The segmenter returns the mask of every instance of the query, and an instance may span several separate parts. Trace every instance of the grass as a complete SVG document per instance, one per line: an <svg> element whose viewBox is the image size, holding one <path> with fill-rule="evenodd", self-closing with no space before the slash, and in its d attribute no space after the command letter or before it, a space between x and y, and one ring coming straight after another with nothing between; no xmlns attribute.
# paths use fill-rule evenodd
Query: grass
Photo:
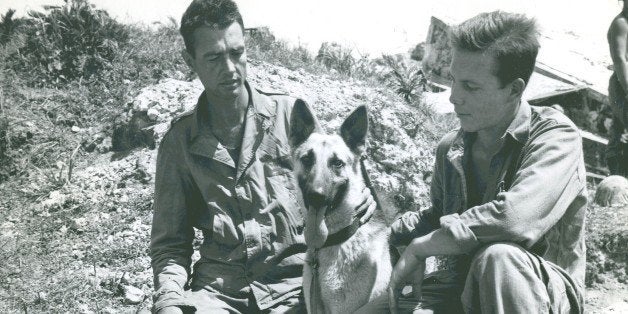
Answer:
<svg viewBox="0 0 628 314"><path fill-rule="evenodd" d="M12 11L6 12L0 22L0 188L0 194L10 196L0 200L0 240L0 258L6 262L0 270L0 313L22 312L51 313L71 311L119 312L149 305L152 285L148 248L152 201L152 186L131 158L109 163L107 156L87 152L86 148L96 135L111 136L118 126L125 123L132 99L142 88L169 77L188 80L194 77L180 58L179 49L183 46L174 19L153 29L140 25L121 25L85 1L68 1L64 7L49 7L43 14L34 14L20 19L14 18ZM350 61L348 54L344 60L354 68L330 69L301 46L294 48L265 32L247 35L247 47L250 62L264 61L342 79L365 77L372 63ZM126 305L120 290L121 284L130 284L147 292L143 305ZM93 164L109 165L103 168L89 169ZM70 175L71 168L83 170Z"/></svg>
<svg viewBox="0 0 628 314"><path fill-rule="evenodd" d="M140 89L167 77L190 78L190 73L179 57L178 47L183 46L175 22L152 28L141 25L122 25L85 1L68 1L64 7L49 7L43 14L33 14L16 20L12 11L6 12L0 20L0 151L0 193L7 196L0 199L0 257L5 263L0 270L0 313L27 312L43 313L78 312L92 310L98 312L125 307L118 287L126 282L150 292L152 280L136 274L150 274L147 250L149 239L145 226L149 225L153 190L136 174L137 166L129 163L115 172L93 173L91 177L75 174L70 177L70 168L85 169L100 156L87 153L82 147L98 134L111 135L116 125L130 108L130 102ZM72 131L72 127L79 128L79 132Z"/></svg>
<svg viewBox="0 0 628 314"><path fill-rule="evenodd" d="M77 177L73 181L52 187L47 196L38 196L34 193L19 193L1 204L7 208L15 208L26 205L27 211L2 211L7 216L5 221L13 221L21 226L21 235L14 237L15 241L4 245L0 253L7 263L0 271L0 290L7 293L0 293L0 312L10 312L21 309L39 313L64 312L70 309L78 310L84 307L90 309L119 308L123 303L122 297L112 286L117 287L124 272L128 273L125 280L140 287L151 283L147 251L152 197L151 189L135 178L136 167L127 161L116 168L97 169ZM3 194L8 191L19 191L18 185L4 183L0 188ZM40 188L44 187L47 178L41 178L42 182L33 183ZM150 291L151 287L146 285L145 290Z"/></svg>
<svg viewBox="0 0 628 314"><path fill-rule="evenodd" d="M132 98L142 87L153 84L166 77L190 78L190 73L179 56L179 49L183 41L178 36L176 23L163 25L154 30L142 25L123 25L116 22L103 12L82 1L68 1L64 7L49 7L45 14L32 14L26 18L14 19L11 11L7 12L0 23L0 32L4 41L0 47L0 103L2 107L0 117L0 182L11 176L24 176L34 166L40 168L54 165L61 160L66 161L67 157L51 152L50 147L65 154L75 148L77 143L91 140L80 134L70 134L69 127L75 126L82 129L99 128L90 133L103 132L110 135ZM38 128L33 125L23 125L25 120L42 127ZM59 59L51 60L48 56L56 55ZM42 132L43 128L53 132Z"/></svg>
<svg viewBox="0 0 628 314"><path fill-rule="evenodd" d="M587 219L587 263L586 284L590 287L603 285L609 281L617 281L624 284L628 283L628 206L610 207L602 207L592 203L589 209ZM609 221L615 222L610 224Z"/></svg>

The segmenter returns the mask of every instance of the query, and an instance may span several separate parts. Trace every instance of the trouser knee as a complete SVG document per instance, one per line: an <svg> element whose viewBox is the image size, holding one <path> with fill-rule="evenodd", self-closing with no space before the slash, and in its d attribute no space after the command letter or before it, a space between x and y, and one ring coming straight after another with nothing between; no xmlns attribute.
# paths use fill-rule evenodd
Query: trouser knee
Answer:
<svg viewBox="0 0 628 314"><path fill-rule="evenodd" d="M497 309L501 307L502 303L512 301L518 294L520 290L530 291L540 287L530 263L527 253L522 247L513 243L494 243L480 248L472 258L461 299L467 312L485 312L498 313ZM522 297L527 298L528 294L523 293Z"/></svg>
<svg viewBox="0 0 628 314"><path fill-rule="evenodd" d="M478 250L471 262L470 273L485 275L490 275L490 273L498 272L502 273L511 269L516 265L520 264L521 260L526 258L526 254L525 249L518 245L513 243L505 243L494 243L486 246Z"/></svg>

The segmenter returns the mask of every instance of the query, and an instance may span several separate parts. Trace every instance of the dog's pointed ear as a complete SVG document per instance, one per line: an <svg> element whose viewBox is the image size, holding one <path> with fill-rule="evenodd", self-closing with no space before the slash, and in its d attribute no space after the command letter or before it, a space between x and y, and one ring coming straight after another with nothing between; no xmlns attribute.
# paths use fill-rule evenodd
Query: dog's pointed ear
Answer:
<svg viewBox="0 0 628 314"><path fill-rule="evenodd" d="M297 99L292 110L290 120L290 133L289 140L291 147L296 147L305 142L310 135L314 132L320 131L320 127L310 107L301 99Z"/></svg>
<svg viewBox="0 0 628 314"><path fill-rule="evenodd" d="M362 105L355 109L346 119L343 123L340 129L340 135L349 148L356 154L360 154L364 153L366 144L366 139L368 131L368 118L366 106Z"/></svg>

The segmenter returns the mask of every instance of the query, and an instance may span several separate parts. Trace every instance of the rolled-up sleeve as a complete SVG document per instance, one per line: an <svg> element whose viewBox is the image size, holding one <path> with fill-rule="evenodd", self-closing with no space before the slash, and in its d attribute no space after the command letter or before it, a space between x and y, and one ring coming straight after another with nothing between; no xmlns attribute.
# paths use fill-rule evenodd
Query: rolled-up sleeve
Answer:
<svg viewBox="0 0 628 314"><path fill-rule="evenodd" d="M154 276L155 292L153 297L155 311L167 306L189 306L183 298L183 291L189 275L190 269L194 232L190 219L191 201L194 197L195 187L190 176L183 170L182 163L181 148L174 138L171 131L164 138L159 148L155 181L155 197L150 249L152 267Z"/></svg>
<svg viewBox="0 0 628 314"><path fill-rule="evenodd" d="M586 186L584 175L581 138L576 128L568 124L548 120L538 131L531 133L527 146L523 151L522 163L515 175L510 190L498 193L496 199L488 203L473 207L458 215L456 214L442 217L441 226L449 231L458 242L463 251L469 251L481 244L502 241L516 242L528 247L532 246L552 227L559 221L571 204Z"/></svg>

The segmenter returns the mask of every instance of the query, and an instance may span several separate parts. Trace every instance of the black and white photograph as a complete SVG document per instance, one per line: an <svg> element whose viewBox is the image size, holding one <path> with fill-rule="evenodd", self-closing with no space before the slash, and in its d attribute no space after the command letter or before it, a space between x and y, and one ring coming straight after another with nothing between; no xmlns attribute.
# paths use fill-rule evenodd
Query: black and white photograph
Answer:
<svg viewBox="0 0 628 314"><path fill-rule="evenodd" d="M415 314L498 313L628 313L628 3L621 0L393 0L389 1L273 0L0 0L0 313L162 314L267 313L411 313Z"/></svg>

